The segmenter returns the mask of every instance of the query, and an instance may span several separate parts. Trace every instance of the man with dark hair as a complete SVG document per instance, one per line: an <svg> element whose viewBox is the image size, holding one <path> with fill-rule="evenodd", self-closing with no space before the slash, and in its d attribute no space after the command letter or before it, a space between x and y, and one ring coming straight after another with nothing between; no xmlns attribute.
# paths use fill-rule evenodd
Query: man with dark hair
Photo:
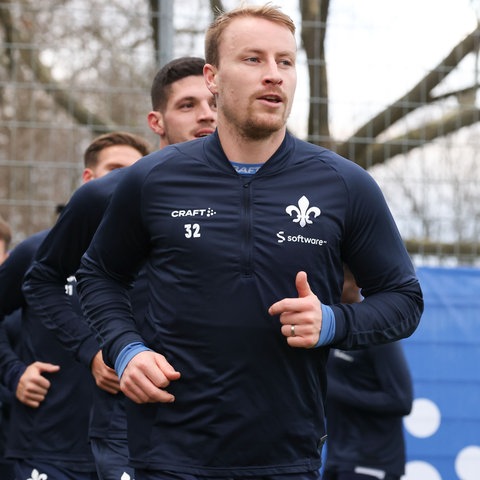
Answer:
<svg viewBox="0 0 480 480"><path fill-rule="evenodd" d="M43 311L42 321L53 331L62 345L75 352L85 351L86 342L81 339L88 338L88 345L97 352L100 348L93 331L83 332L89 328L83 318L77 314L62 293L63 279L73 275L79 266L80 260L101 220L112 193L124 172L120 170L97 181L86 184L76 191L47 239L40 248L32 268L26 278L24 290L31 307ZM173 142L190 140L212 133L216 126L216 113L213 96L206 87L203 77L203 59L182 57L167 64L158 72L152 86L152 110L148 115L149 126L160 138L160 149ZM124 399L123 395L100 388L95 390L94 404L90 429L90 439L96 462L98 475L101 480L127 480L133 477L133 470L128 464L128 453ZM145 275L141 274L136 279L130 298L137 321L141 322L147 301L146 294ZM103 379L97 377L97 385L102 387Z"/></svg>
<svg viewBox="0 0 480 480"><path fill-rule="evenodd" d="M160 138L159 148L166 146L205 136L213 133L215 125L214 120L216 116L215 98L206 88L203 78L203 67L205 63L203 59L195 57L181 57L170 62L158 71L152 83L151 92L152 109L147 116L149 126Z"/></svg>
<svg viewBox="0 0 480 480"><path fill-rule="evenodd" d="M21 308L22 315L21 329L16 350L12 349L6 337L0 337L0 374L2 383L15 395L11 409L11 426L7 441L6 456L14 460L15 480L25 480L39 477L43 474L52 479L74 478L78 480L97 480L95 465L88 440L88 426L93 389L92 372L101 371L105 388L118 392L118 380L114 371L105 365L97 348L90 357L85 335L82 339L85 348L75 357L59 345L52 333L41 322L42 313L28 305L22 291L22 280L31 263L38 248L48 236L49 231L45 230L29 237L18 245L0 267L0 318ZM149 152L150 148L147 142L136 135L114 132L94 139L92 148L97 151L95 164L85 164L84 181L103 176L113 168L129 166ZM79 314L75 291L75 279L65 277L62 286L62 295L75 305ZM79 361L89 358L83 366Z"/></svg>

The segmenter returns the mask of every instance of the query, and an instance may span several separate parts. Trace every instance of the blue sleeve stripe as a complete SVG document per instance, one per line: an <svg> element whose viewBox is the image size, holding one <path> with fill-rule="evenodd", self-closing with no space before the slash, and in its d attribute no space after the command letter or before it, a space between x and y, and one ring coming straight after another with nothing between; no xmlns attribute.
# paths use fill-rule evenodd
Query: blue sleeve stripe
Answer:
<svg viewBox="0 0 480 480"><path fill-rule="evenodd" d="M152 351L141 342L133 342L124 347L119 354L115 362L115 371L120 379L127 365L132 358L139 353L143 351Z"/></svg>
<svg viewBox="0 0 480 480"><path fill-rule="evenodd" d="M320 334L319 339L314 348L327 345L333 340L335 333L335 317L332 308L326 305L321 304L322 316L322 325Z"/></svg>

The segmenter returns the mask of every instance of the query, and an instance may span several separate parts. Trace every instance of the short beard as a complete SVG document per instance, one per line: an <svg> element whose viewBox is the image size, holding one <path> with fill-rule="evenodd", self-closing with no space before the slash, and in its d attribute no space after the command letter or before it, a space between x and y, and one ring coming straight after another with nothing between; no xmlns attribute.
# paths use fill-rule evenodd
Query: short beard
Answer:
<svg viewBox="0 0 480 480"><path fill-rule="evenodd" d="M274 120L268 119L268 113L266 121L260 114L260 120L258 116L248 111L246 117L247 119L242 121L233 109L228 104L223 106L223 115L226 121L231 124L231 126L238 136L246 140L260 141L270 138L272 134L279 132L287 124L287 118L277 118Z"/></svg>
<svg viewBox="0 0 480 480"><path fill-rule="evenodd" d="M281 124L278 122L274 124L260 124L250 121L248 121L240 130L240 134L243 138L257 141L258 140L263 140L269 138L273 134L279 131L285 126L286 122L284 122Z"/></svg>

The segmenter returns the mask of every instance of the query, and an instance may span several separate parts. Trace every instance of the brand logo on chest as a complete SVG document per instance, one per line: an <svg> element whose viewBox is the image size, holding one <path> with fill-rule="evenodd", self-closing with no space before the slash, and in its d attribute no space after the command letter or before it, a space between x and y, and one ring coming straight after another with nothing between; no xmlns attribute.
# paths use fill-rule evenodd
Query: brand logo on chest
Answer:
<svg viewBox="0 0 480 480"><path fill-rule="evenodd" d="M175 210L171 212L171 216L175 218L184 217L210 217L216 214L216 211L209 207L210 208L190 209Z"/></svg>
<svg viewBox="0 0 480 480"><path fill-rule="evenodd" d="M307 197L304 194L298 201L298 205L290 205L286 207L286 213L291 216L297 215L293 220L294 223L298 223L303 228L308 224L312 224L313 222L310 217L317 218L321 213L321 209L315 206L310 206L310 203Z"/></svg>
<svg viewBox="0 0 480 480"><path fill-rule="evenodd" d="M314 224L313 220L321 215L321 210L319 207L311 205L307 197L304 195L299 198L297 205L293 204L286 206L285 212L292 218L292 222L298 224L302 229L307 226ZM282 230L276 233L277 241L279 243L301 243L322 246L326 244L326 240L318 238L305 236L301 234L289 234Z"/></svg>

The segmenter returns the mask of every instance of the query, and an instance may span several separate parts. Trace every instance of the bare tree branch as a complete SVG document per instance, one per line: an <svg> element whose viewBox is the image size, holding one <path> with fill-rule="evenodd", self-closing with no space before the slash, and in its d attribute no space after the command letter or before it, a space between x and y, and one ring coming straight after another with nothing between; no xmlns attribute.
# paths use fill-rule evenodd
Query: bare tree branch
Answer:
<svg viewBox="0 0 480 480"><path fill-rule="evenodd" d="M221 12L225 11L225 9L221 0L210 0L210 7L214 17L215 19L220 13Z"/></svg>
<svg viewBox="0 0 480 480"><path fill-rule="evenodd" d="M108 130L115 129L115 123L110 119L103 118L89 111L82 106L69 91L56 82L50 69L42 63L36 50L29 48L20 48L18 50L22 63L30 69L39 83L58 105L64 109L81 125L86 125L96 134L103 133ZM3 7L0 11L0 22L11 35L12 43L27 43L28 39L23 38L19 31L15 26L9 10ZM13 57L13 53L9 56Z"/></svg>
<svg viewBox="0 0 480 480"><path fill-rule="evenodd" d="M368 147L367 138L371 139L376 137L397 121L424 104L431 99L431 91L450 73L455 69L463 58L470 53L478 50L480 41L480 28L478 24L474 31L457 44L445 58L430 72L408 92L357 130L348 140L340 144L336 150L340 155L353 157L357 163L366 164L365 155Z"/></svg>
<svg viewBox="0 0 480 480"><path fill-rule="evenodd" d="M355 162L366 169L374 165L382 163L386 160L400 154L405 154L413 149L428 143L437 138L443 137L458 130L463 127L472 125L480 121L480 109L474 107L470 108L459 108L453 112L445 115L439 120L425 124L402 135L381 143L370 143L365 146L364 154L355 158ZM349 158L353 158L354 151L348 152Z"/></svg>

